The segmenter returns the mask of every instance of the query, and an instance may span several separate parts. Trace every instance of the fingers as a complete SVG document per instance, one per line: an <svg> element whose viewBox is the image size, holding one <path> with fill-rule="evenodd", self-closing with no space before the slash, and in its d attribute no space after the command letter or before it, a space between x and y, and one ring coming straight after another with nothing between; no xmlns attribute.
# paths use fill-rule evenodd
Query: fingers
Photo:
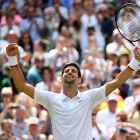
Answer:
<svg viewBox="0 0 140 140"><path fill-rule="evenodd" d="M15 48L16 47L17 47L16 43L10 43L6 48L6 49L11 50Z"/></svg>

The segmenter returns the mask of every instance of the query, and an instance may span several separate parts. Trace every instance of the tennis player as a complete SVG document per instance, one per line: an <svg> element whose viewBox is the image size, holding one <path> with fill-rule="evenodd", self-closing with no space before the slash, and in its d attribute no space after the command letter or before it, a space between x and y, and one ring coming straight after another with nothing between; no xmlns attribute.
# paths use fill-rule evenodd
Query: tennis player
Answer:
<svg viewBox="0 0 140 140"><path fill-rule="evenodd" d="M80 93L78 90L78 85L81 81L81 75L79 67L74 63L67 63L64 67L62 71L62 74L61 81L63 85L63 88L60 94L58 94L47 91L37 89L30 85L26 82L20 69L18 65L17 59L16 55L18 51L18 47L14 44L9 44L6 48L7 53L11 69L13 79L16 86L19 90L25 93L32 98L35 102L40 104L42 105L49 111L51 118L53 129L54 140L92 140L92 112L95 106L104 100L106 100L106 97L113 91L117 88L118 88L130 77L132 73L137 67L140 63L140 54L138 53L138 49L140 52L140 48L136 47L134 50L135 59L134 57L129 64L113 81L108 83L100 88L94 89Z"/></svg>

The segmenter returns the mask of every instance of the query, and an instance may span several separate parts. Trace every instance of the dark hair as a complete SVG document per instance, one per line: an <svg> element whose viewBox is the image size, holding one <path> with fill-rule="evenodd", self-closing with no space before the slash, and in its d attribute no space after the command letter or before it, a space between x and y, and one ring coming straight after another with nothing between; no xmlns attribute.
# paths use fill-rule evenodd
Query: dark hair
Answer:
<svg viewBox="0 0 140 140"><path fill-rule="evenodd" d="M38 40L38 44L41 46L44 51L46 51L46 47L47 43L46 44L45 39L40 39L42 40Z"/></svg>
<svg viewBox="0 0 140 140"><path fill-rule="evenodd" d="M40 72L42 78L44 81L43 77L45 69L46 70L48 70L51 76L51 81L53 81L53 73L50 67L43 67Z"/></svg>
<svg viewBox="0 0 140 140"><path fill-rule="evenodd" d="M13 15L11 13L7 13L6 16L6 21L9 17L13 18Z"/></svg>
<svg viewBox="0 0 140 140"><path fill-rule="evenodd" d="M9 119L4 119L1 124L2 129L5 123L6 125L7 123L10 124L11 127L11 123Z"/></svg>
<svg viewBox="0 0 140 140"><path fill-rule="evenodd" d="M76 63L70 62L71 63L66 63L63 68L62 73L62 77L64 72L64 69L65 71L66 67L71 66L73 66L77 68L78 72L78 78L82 77L81 76L81 74L80 69Z"/></svg>
<svg viewBox="0 0 140 140"><path fill-rule="evenodd" d="M88 26L87 31L91 30L95 31L95 30L94 26Z"/></svg>

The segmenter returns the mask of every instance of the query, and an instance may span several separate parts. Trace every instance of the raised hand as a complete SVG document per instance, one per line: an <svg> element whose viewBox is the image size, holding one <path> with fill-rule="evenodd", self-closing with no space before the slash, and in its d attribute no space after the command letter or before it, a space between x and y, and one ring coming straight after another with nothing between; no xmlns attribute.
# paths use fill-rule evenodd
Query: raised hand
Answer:
<svg viewBox="0 0 140 140"><path fill-rule="evenodd" d="M135 59L140 62L140 48L136 47L135 47L134 51Z"/></svg>
<svg viewBox="0 0 140 140"><path fill-rule="evenodd" d="M18 46L14 43L9 44L6 48L6 51L8 56L15 56L16 55L18 51Z"/></svg>

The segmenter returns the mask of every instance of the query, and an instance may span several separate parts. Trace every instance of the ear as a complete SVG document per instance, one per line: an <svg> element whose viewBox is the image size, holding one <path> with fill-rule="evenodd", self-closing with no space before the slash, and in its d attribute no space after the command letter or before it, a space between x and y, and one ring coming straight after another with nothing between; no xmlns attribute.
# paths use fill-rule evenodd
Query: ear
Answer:
<svg viewBox="0 0 140 140"><path fill-rule="evenodd" d="M64 77L60 77L60 82L62 82L63 78Z"/></svg>
<svg viewBox="0 0 140 140"><path fill-rule="evenodd" d="M81 78L78 78L78 84L82 83L81 82Z"/></svg>

